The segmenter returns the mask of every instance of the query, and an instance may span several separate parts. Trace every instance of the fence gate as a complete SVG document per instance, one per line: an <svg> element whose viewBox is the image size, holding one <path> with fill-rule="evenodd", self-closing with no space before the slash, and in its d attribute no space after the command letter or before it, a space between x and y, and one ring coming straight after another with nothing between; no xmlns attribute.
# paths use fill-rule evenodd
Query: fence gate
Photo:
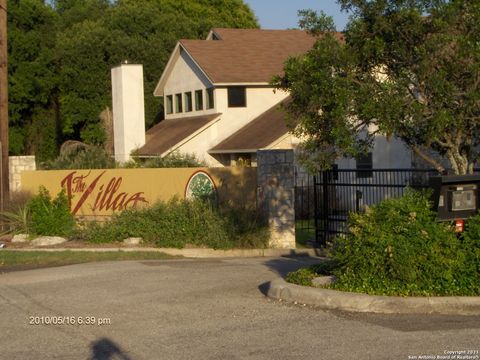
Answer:
<svg viewBox="0 0 480 360"><path fill-rule="evenodd" d="M347 222L349 213L363 211L369 206L377 204L386 199L402 196L407 186L418 189L427 188L429 176L438 174L435 170L407 169L377 169L361 170L351 169L347 170L339 169L334 169L318 173L313 179L314 218L315 238L317 243L323 246L337 235L348 233Z"/></svg>

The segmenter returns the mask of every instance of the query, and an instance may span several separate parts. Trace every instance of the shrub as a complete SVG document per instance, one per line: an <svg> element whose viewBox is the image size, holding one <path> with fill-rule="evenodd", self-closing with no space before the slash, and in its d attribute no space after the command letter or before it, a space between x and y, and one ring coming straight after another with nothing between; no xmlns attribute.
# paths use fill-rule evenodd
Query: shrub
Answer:
<svg viewBox="0 0 480 360"><path fill-rule="evenodd" d="M27 234L30 230L30 216L27 205L28 201L32 198L32 194L24 191L14 191L10 193L10 197L5 205L5 210L0 213L0 227L1 231L0 234L21 234L19 233Z"/></svg>
<svg viewBox="0 0 480 360"><path fill-rule="evenodd" d="M109 221L102 225L95 223L87 224L86 233L87 241L95 243L116 242L128 237L141 237L146 241L160 247L170 247L183 248L188 244L200 247L205 246L220 249L239 247L265 246L268 241L268 233L261 223L257 223L252 213L245 210L231 210L222 212L214 207L209 203L198 200L182 200L174 199L166 203L159 202L149 208L126 210L116 215Z"/></svg>
<svg viewBox="0 0 480 360"><path fill-rule="evenodd" d="M134 160L129 162L125 164L125 167L136 168L136 167L147 168L174 168L197 167L205 167L206 163L197 159L196 154L185 153L181 153L177 151L171 153L164 157L159 157L143 159L135 155L135 152L132 156Z"/></svg>
<svg viewBox="0 0 480 360"><path fill-rule="evenodd" d="M26 204L30 215L30 229L32 234L40 235L61 236L68 236L73 232L75 225L74 219L70 212L68 199L63 189L54 199L51 199L49 192L43 187L40 187L38 194L32 197L32 199Z"/></svg>
<svg viewBox="0 0 480 360"><path fill-rule="evenodd" d="M56 159L39 164L40 169L49 170L76 169L96 169L115 168L116 164L115 161L103 148L96 146L79 143L68 147L62 151L60 155Z"/></svg>
<svg viewBox="0 0 480 360"><path fill-rule="evenodd" d="M334 287L349 291L386 295L471 295L478 294L478 277L475 278L471 270L475 259L467 255L465 249L455 235L450 225L436 221L436 214L431 210L427 195L409 189L403 197L396 199L389 199L361 214L351 214L349 221L349 227L351 234L343 238L339 237L335 240L332 250L332 256L340 265L334 272L338 279ZM473 229L480 229L474 221L469 230L473 236ZM465 243L472 242L478 243L478 235L474 241L468 235Z"/></svg>

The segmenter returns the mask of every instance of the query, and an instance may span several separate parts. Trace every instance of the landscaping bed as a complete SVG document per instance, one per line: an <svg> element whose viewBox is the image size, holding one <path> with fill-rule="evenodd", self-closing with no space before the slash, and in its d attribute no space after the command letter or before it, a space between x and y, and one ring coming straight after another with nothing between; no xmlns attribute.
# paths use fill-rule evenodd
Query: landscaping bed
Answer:
<svg viewBox="0 0 480 360"><path fill-rule="evenodd" d="M169 248L186 248L190 247L220 249L263 249L268 247L270 234L267 225L254 209L235 207L217 204L215 199L180 200L175 198L167 202L158 202L149 207L124 210L113 215L109 220L101 222L92 221L78 222L70 213L69 201L63 191L54 198L42 187L39 193L11 210L1 213L1 224L5 234L28 234L28 240L22 243L12 242L7 238L3 237L3 243L12 248L24 248L36 244L32 239L41 236L57 236L70 240L59 245L52 245L52 247L127 247L132 245L139 246ZM125 244L125 240L131 240L135 243Z"/></svg>
<svg viewBox="0 0 480 360"><path fill-rule="evenodd" d="M330 261L291 273L287 277L287 281L295 284L312 286L312 278L325 275L335 275L336 281L325 288L375 295L402 296L480 296L480 214L469 219L464 233L457 235L450 223L436 222L436 214L431 210L428 195L410 190L401 198L387 200L380 204L372 207L362 214L351 214L349 221L350 235L336 238L329 248Z"/></svg>

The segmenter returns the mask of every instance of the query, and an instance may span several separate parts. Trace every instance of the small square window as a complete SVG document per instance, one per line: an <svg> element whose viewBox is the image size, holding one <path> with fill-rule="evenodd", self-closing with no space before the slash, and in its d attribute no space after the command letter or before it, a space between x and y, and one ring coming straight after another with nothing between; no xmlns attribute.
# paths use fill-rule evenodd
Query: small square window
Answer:
<svg viewBox="0 0 480 360"><path fill-rule="evenodd" d="M212 88L208 88L206 91L207 109L213 109L214 107L214 89Z"/></svg>
<svg viewBox="0 0 480 360"><path fill-rule="evenodd" d="M356 159L357 178L372 178L373 176L373 172L368 170L373 170L373 166L372 153L370 152L368 153L359 155Z"/></svg>
<svg viewBox="0 0 480 360"><path fill-rule="evenodd" d="M199 90L195 91L195 110L200 111L198 110L203 110L203 92L202 90Z"/></svg>
<svg viewBox="0 0 480 360"><path fill-rule="evenodd" d="M167 115L168 114L172 114L173 112L173 97L172 95L168 95L167 97L166 95L166 102L165 107Z"/></svg>
<svg viewBox="0 0 480 360"><path fill-rule="evenodd" d="M181 113L183 112L182 99L182 94L176 94L175 97L175 103L176 109L175 107L176 113Z"/></svg>
<svg viewBox="0 0 480 360"><path fill-rule="evenodd" d="M184 94L185 104L185 112L191 112L192 110L192 92L187 92Z"/></svg>
<svg viewBox="0 0 480 360"><path fill-rule="evenodd" d="M246 88L244 87L229 87L228 90L228 107L246 107Z"/></svg>

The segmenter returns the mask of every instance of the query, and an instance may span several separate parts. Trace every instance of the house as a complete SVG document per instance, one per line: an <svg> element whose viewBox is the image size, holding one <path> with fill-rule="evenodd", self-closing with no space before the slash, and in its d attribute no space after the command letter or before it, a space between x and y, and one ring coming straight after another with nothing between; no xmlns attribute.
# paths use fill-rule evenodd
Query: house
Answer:
<svg viewBox="0 0 480 360"><path fill-rule="evenodd" d="M284 120L285 115L280 106L289 100L288 93L275 89L270 83L274 75L282 75L284 63L287 58L304 54L315 44L315 38L300 30L216 29L210 31L206 40L180 40L173 51L153 94L164 97L165 119L147 131L145 144L138 149L137 154L141 156L165 156L172 152L193 153L210 166L228 166L240 163L256 165L256 151L260 149L293 149L300 141L289 133ZM399 151L406 151L403 144L379 139L373 153L362 160L361 166L387 167L394 162L397 167L411 167L411 156L399 157ZM353 160L343 159L343 167L360 166Z"/></svg>
<svg viewBox="0 0 480 360"><path fill-rule="evenodd" d="M282 91L275 91L270 82L273 76L282 73L284 61L290 56L297 56L303 54L313 46L315 39L303 31L297 30L221 29L213 29L205 40L180 40L176 46L154 92L155 96L164 96L165 119L146 132L146 144L139 149L138 153L142 156L164 156L173 151L195 154L211 166L227 166L242 161L255 164L255 153L259 149L293 148L299 141L290 135L283 119L284 115L278 106L288 100L288 94Z"/></svg>

